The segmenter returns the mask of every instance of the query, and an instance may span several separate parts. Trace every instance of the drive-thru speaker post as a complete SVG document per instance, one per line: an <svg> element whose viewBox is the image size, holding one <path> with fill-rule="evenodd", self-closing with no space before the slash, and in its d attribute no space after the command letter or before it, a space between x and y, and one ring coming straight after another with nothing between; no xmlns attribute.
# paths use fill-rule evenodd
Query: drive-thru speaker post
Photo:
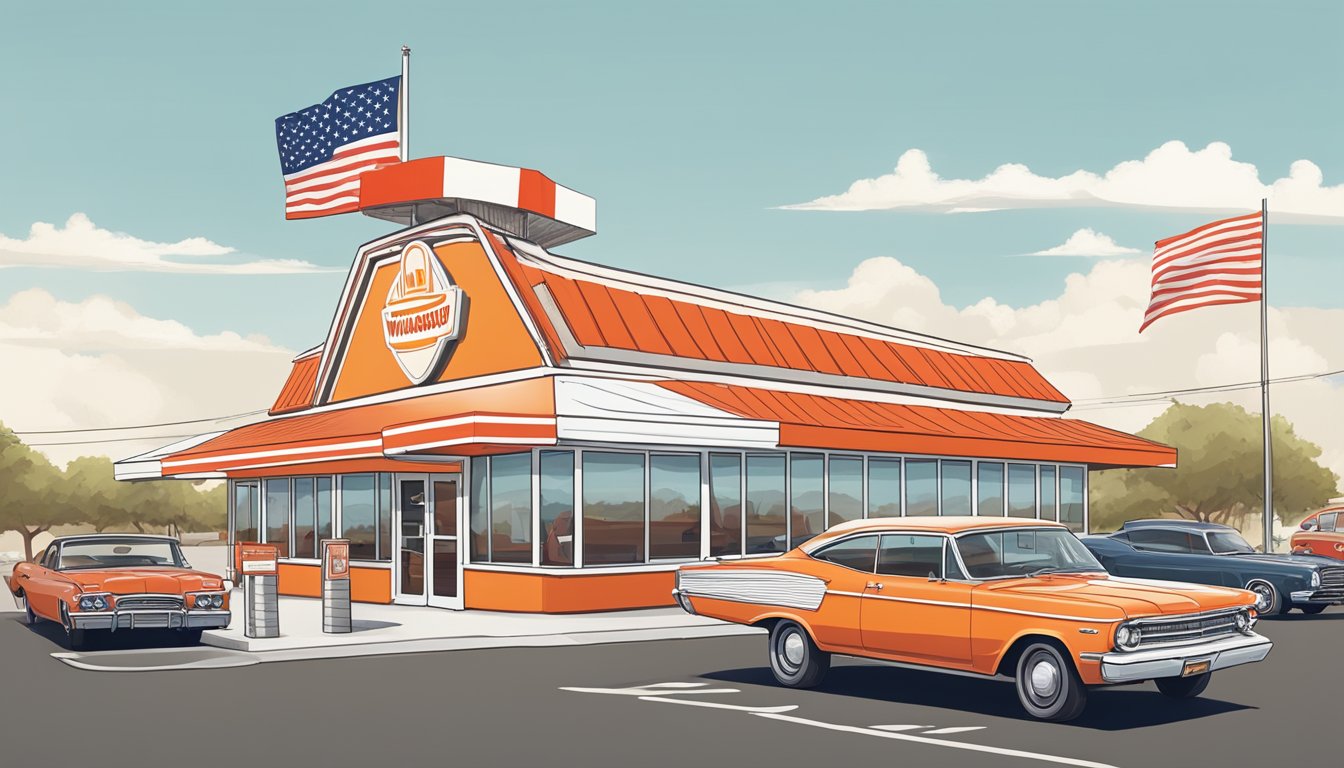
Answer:
<svg viewBox="0 0 1344 768"><path fill-rule="evenodd" d="M322 588L323 610L322 615L324 633L348 633L352 631L351 614L351 596L349 558L349 539L324 539L321 543L322 550L323 576Z"/></svg>
<svg viewBox="0 0 1344 768"><path fill-rule="evenodd" d="M244 635L249 638L273 638L279 636L278 601L277 581L279 550L278 545L252 542L237 543L235 550L235 572L242 577L245 607Z"/></svg>

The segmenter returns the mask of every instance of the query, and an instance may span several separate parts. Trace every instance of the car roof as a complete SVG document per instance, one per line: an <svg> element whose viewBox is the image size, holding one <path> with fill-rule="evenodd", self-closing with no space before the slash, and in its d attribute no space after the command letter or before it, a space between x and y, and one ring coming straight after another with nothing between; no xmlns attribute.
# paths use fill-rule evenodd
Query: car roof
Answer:
<svg viewBox="0 0 1344 768"><path fill-rule="evenodd" d="M809 549L827 541L856 532L888 530L895 528L908 531L956 534L974 530L1051 527L1067 530L1067 526L1053 521L1023 518L983 517L970 516L916 516L912 517L885 517L850 521L833 526L823 533L806 542Z"/></svg>
<svg viewBox="0 0 1344 768"><path fill-rule="evenodd" d="M166 535L133 533L96 533L94 534L74 534L55 538L52 543L58 543L83 540L114 539L122 540L127 539L140 539L156 541L179 541L176 537Z"/></svg>
<svg viewBox="0 0 1344 768"><path fill-rule="evenodd" d="M1146 519L1126 521L1123 525L1123 530L1129 530L1147 528L1175 528L1193 531L1210 531L1237 530L1231 526L1220 524L1178 519L1163 518L1159 519Z"/></svg>

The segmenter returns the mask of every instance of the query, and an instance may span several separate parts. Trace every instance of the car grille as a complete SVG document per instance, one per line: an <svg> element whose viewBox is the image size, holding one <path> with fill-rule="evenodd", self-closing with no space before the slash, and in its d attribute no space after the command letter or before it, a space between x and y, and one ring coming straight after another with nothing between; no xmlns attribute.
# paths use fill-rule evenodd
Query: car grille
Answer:
<svg viewBox="0 0 1344 768"><path fill-rule="evenodd" d="M1138 625L1141 631L1140 648L1163 645L1197 642L1237 633L1235 613L1219 613L1221 614L1188 616L1169 620L1161 619L1140 621Z"/></svg>
<svg viewBox="0 0 1344 768"><path fill-rule="evenodd" d="M183 599L179 597L166 595L135 595L117 598L115 606L117 610L138 610L142 609L173 610L179 610L183 608Z"/></svg>
<svg viewBox="0 0 1344 768"><path fill-rule="evenodd" d="M1320 573L1322 590L1339 590L1344 589L1344 568L1338 567L1329 567L1321 570Z"/></svg>

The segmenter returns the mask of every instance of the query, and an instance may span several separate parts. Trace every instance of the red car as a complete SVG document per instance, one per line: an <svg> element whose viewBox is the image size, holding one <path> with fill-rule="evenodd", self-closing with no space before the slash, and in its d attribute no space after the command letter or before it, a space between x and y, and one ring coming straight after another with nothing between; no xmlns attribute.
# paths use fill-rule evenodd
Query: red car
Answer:
<svg viewBox="0 0 1344 768"><path fill-rule="evenodd" d="M84 648L90 631L173 629L181 632L183 641L197 643L204 629L226 627L230 621L229 596L221 576L193 570L182 554L178 541L172 537L125 534L99 534L62 537L53 541L36 562L19 563L7 581L9 589L23 605L28 624L44 619L62 624L71 650Z"/></svg>

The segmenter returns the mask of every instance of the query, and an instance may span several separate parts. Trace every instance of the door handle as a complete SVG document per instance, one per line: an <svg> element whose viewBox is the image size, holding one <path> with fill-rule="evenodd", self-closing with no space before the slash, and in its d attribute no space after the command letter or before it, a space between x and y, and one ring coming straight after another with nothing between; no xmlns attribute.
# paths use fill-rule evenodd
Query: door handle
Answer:
<svg viewBox="0 0 1344 768"><path fill-rule="evenodd" d="M881 590L885 587L882 583L870 582L866 584L866 587L870 589Z"/></svg>

